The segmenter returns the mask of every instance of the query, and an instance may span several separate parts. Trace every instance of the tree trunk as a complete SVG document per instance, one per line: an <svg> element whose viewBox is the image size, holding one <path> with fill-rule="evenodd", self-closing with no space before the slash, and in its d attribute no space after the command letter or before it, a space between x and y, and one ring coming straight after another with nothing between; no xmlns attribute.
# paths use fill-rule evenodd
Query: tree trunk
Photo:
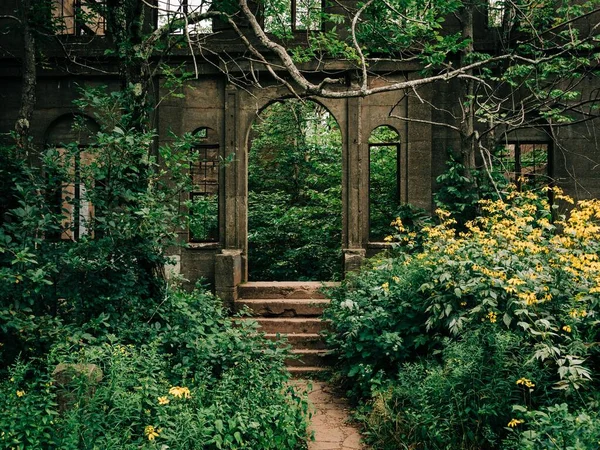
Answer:
<svg viewBox="0 0 600 450"><path fill-rule="evenodd" d="M474 80L470 78L466 78L461 80L460 100L463 113L460 126L461 146L461 152L462 162L466 169L465 177L472 178L471 169L475 168L475 151L476 147L475 136L475 126L474 93L475 93ZM475 9L475 5L470 1L465 3L460 18L462 29L462 38L469 41L468 45L461 51L460 60L461 67L467 66L470 63L469 58L474 53L473 42L473 32L474 28L473 19L473 13ZM465 73L472 76L473 70L469 70Z"/></svg>
<svg viewBox="0 0 600 450"><path fill-rule="evenodd" d="M30 125L36 101L36 46L34 34L30 24L31 6L31 0L23 0L21 18L22 22L23 40L22 75L22 83L20 107L15 125L16 139L17 146L26 157L29 151L30 141Z"/></svg>

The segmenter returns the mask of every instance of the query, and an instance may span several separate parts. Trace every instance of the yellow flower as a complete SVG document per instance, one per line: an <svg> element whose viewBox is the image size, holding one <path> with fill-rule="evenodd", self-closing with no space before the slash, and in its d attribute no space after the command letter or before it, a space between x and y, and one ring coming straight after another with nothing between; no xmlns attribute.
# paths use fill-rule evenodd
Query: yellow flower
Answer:
<svg viewBox="0 0 600 450"><path fill-rule="evenodd" d="M396 276L395 276L391 278L393 279L392 280L397 283L400 282L400 278Z"/></svg>
<svg viewBox="0 0 600 450"><path fill-rule="evenodd" d="M390 283L386 282L382 284L381 287L385 292L389 292L389 284Z"/></svg>
<svg viewBox="0 0 600 450"><path fill-rule="evenodd" d="M460 303L461 307L462 305L463 307L467 305L467 302L464 301Z"/></svg>
<svg viewBox="0 0 600 450"><path fill-rule="evenodd" d="M161 431L160 429L155 429L155 427L151 425L147 425L149 426L146 426L144 431L149 441L153 441L156 437L158 437Z"/></svg>
<svg viewBox="0 0 600 450"><path fill-rule="evenodd" d="M165 405L169 403L171 401L165 396L160 396L162 397L158 397L158 401L159 405Z"/></svg>
<svg viewBox="0 0 600 450"><path fill-rule="evenodd" d="M177 398L184 398L188 399L191 398L191 394L188 388L186 387L179 387L175 386L175 387L170 388L169 393L170 394Z"/></svg>
<svg viewBox="0 0 600 450"><path fill-rule="evenodd" d="M16 393L17 397L23 397L25 395L25 391L21 390L17 390Z"/></svg>
<svg viewBox="0 0 600 450"><path fill-rule="evenodd" d="M485 316L489 319L490 323L495 323L497 319L497 314L493 312L490 312Z"/></svg>
<svg viewBox="0 0 600 450"><path fill-rule="evenodd" d="M530 380L526 378L521 378L515 382L518 385L523 385L529 388L531 388L535 387L535 384Z"/></svg>
<svg viewBox="0 0 600 450"><path fill-rule="evenodd" d="M570 326L568 325L566 325L562 327L562 331L563 330L568 333L570 333L572 330Z"/></svg>
<svg viewBox="0 0 600 450"><path fill-rule="evenodd" d="M391 242L393 240L393 236L391 235L389 235L385 237L384 240L386 242Z"/></svg>
<svg viewBox="0 0 600 450"><path fill-rule="evenodd" d="M524 420L516 419L513 418L508 424L508 428L509 427L513 428L522 423L524 423Z"/></svg>

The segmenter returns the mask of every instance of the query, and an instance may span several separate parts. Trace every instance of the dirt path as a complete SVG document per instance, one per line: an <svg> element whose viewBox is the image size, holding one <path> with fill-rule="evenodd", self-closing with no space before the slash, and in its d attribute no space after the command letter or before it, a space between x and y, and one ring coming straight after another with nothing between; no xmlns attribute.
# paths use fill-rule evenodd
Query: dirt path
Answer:
<svg viewBox="0 0 600 450"><path fill-rule="evenodd" d="M298 380L298 384L302 386L312 386L308 395L312 410L312 415L310 431L314 432L315 440L308 443L308 450L364 450L368 449L360 441L360 435L357 429L348 423L349 415L349 408L346 401L338 397L328 383L317 381Z"/></svg>

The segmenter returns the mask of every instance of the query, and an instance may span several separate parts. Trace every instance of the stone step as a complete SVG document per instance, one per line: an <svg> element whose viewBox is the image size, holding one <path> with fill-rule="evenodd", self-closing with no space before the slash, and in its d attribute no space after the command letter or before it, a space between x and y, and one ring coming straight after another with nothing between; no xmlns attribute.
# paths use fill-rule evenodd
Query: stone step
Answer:
<svg viewBox="0 0 600 450"><path fill-rule="evenodd" d="M292 357L286 359L286 367L301 367L305 366L314 367L322 367L328 365L329 353L327 350L303 349L296 349L292 350Z"/></svg>
<svg viewBox="0 0 600 450"><path fill-rule="evenodd" d="M289 345L294 349L305 349L322 350L326 349L325 341L321 335L314 333L297 333L289 334L269 333L264 336L271 340L277 340L281 337L285 337Z"/></svg>
<svg viewBox="0 0 600 450"><path fill-rule="evenodd" d="M339 285L339 283L331 282L292 282L286 281L284 282L249 282L239 285L238 290L238 295L240 299L326 299L325 295L320 292L323 287L333 287Z"/></svg>
<svg viewBox="0 0 600 450"><path fill-rule="evenodd" d="M267 334L308 334L317 334L321 331L326 328L326 324L318 318L251 318L260 325L260 330Z"/></svg>
<svg viewBox="0 0 600 450"><path fill-rule="evenodd" d="M310 378L318 376L329 370L325 367L311 366L288 366L287 369L290 373L293 378Z"/></svg>
<svg viewBox="0 0 600 450"><path fill-rule="evenodd" d="M325 299L320 299L311 298L307 299L239 299L236 303L236 312L242 310L244 306L249 308L254 314L265 317L275 317L320 316L324 308L329 304L329 300Z"/></svg>

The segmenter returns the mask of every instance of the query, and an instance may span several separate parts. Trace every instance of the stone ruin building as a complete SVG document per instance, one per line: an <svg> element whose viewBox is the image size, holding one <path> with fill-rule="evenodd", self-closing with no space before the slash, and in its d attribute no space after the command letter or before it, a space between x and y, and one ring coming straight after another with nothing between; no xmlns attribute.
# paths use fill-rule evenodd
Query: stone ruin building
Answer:
<svg viewBox="0 0 600 450"><path fill-rule="evenodd" d="M196 57L198 76L189 81L181 98L167 97L153 114L160 142L169 142L172 133L194 132L202 139L198 150L203 152L205 165L196 169L203 172L203 186L190 195L216 194L218 201L218 224L215 232L200 241L191 239L187 230L181 230L181 239L189 243L175 251L176 270L192 281L204 276L221 297L231 301L238 297L238 285L248 280L247 163L251 127L260 112L272 103L291 96L288 88L272 78L264 68L243 58L248 50L231 29L215 20L203 30L207 35L205 46L215 54L226 54L238 63L226 72L210 58ZM436 188L436 179L445 169L448 148L457 147L458 135L450 129L435 124L446 120L443 110L456 110L458 80L433 82L419 88L418 96L405 91L382 92L363 97L341 98L308 97L322 105L334 116L342 133L342 233L343 265L345 272L356 268L364 258L385 246L384 242L371 242L369 232L369 175L370 135L377 127L388 126L397 132L398 138L393 144L397 149L398 202L411 204L432 211L432 196ZM94 30L77 22L73 12L80 0L56 0L55 14L62 15L66 28L44 50L45 64L38 70L37 101L31 126L35 144L40 147L56 145L73 139L71 128L78 85L89 86L106 85L118 89L118 77L87 68L85 62L92 58L108 69L113 63L109 55L104 57L104 24L98 21ZM577 199L596 197L600 194L600 122L596 119L583 121L551 131L545 126L528 127L506 134L498 133L496 139L510 147L516 159L532 150L544 152L540 166L531 169L551 180ZM20 63L21 40L17 31L0 36L0 130L5 133L13 129L20 99L21 75ZM415 62L383 62L370 66L371 86L418 78L421 68ZM316 83L323 77L345 77L351 86L355 69L342 59L305 63L302 67ZM476 10L476 36L483 47L496 45L489 11ZM589 77L582 80L579 89L591 99L600 87L596 78ZM194 63L187 49L175 49L171 62L191 67ZM250 70L261 83L241 86L230 79ZM19 0L3 0L0 5L0 15L13 15ZM332 5L319 5L344 14L346 6L355 4L354 0L343 0ZM148 26L155 26L162 18L154 11L148 13ZM171 0L178 8L196 0ZM230 164L219 166L216 161L233 156ZM295 0L291 0L292 12L299 8ZM445 25L451 29L457 25L450 19ZM528 169L522 166L516 172Z"/></svg>

